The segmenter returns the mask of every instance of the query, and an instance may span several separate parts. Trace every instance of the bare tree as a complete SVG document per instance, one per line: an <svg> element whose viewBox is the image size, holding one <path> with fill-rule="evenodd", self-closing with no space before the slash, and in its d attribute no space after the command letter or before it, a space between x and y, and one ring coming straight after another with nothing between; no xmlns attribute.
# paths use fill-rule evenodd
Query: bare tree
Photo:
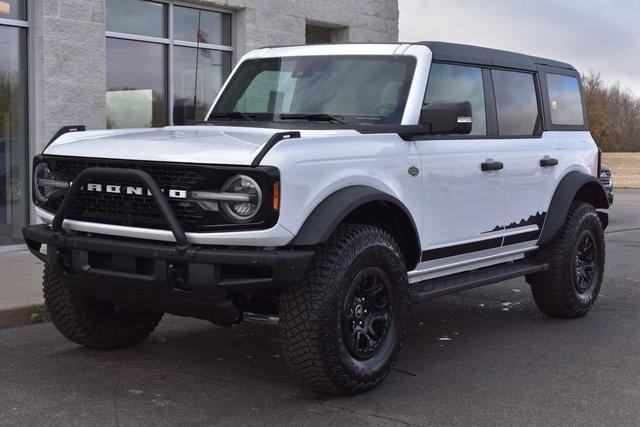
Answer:
<svg viewBox="0 0 640 427"><path fill-rule="evenodd" d="M595 140L603 151L640 151L640 99L624 88L619 83L608 85L602 79L600 74L592 71L582 78L586 99L586 105L590 130Z"/></svg>

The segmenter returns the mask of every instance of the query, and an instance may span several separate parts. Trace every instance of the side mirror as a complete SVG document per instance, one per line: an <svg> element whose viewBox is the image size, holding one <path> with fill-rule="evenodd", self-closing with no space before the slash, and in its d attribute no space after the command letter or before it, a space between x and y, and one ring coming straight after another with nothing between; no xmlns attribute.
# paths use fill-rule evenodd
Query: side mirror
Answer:
<svg viewBox="0 0 640 427"><path fill-rule="evenodd" d="M436 102L424 105L422 109L420 119L420 124L428 128L429 133L434 135L455 134L469 134L472 129L472 107L469 101L463 102Z"/></svg>
<svg viewBox="0 0 640 427"><path fill-rule="evenodd" d="M193 100L183 98L175 101L173 111L173 119L174 125L178 126L187 124L187 123L195 120L195 109L193 104Z"/></svg>

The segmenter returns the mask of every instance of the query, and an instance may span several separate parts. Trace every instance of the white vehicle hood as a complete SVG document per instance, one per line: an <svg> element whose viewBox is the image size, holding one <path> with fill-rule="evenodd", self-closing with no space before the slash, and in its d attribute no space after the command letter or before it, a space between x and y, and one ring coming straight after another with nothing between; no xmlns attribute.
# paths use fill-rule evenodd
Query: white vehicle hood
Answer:
<svg viewBox="0 0 640 427"><path fill-rule="evenodd" d="M45 154L52 155L97 158L209 164L249 165L272 135L285 129L222 126L182 126L151 129L133 129L79 132L65 134L60 137L45 150ZM302 136L318 136L353 135L359 133L353 130L306 130L301 132Z"/></svg>

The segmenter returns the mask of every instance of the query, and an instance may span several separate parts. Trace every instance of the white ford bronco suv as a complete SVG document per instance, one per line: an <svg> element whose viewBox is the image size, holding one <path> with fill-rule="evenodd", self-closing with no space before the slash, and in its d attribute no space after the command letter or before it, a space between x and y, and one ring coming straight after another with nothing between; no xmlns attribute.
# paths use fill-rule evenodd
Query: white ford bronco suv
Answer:
<svg viewBox="0 0 640 427"><path fill-rule="evenodd" d="M390 371L403 342L411 303L524 275L538 307L547 315L572 319L587 314L597 298L603 278L605 247L603 230L607 225L607 196L599 180L600 155L588 129L579 74L568 63L478 47L437 42L401 44L324 45L257 49L242 57L202 122L156 129L85 131L82 126L64 127L33 163L33 201L42 224L27 226L23 234L31 251L45 262L44 293L50 318L64 336L88 348L110 350L144 341L165 313L205 319L220 325L233 325L245 319L278 321L282 332L282 353L289 367L305 384L324 393L351 394L367 391L379 384Z"/></svg>

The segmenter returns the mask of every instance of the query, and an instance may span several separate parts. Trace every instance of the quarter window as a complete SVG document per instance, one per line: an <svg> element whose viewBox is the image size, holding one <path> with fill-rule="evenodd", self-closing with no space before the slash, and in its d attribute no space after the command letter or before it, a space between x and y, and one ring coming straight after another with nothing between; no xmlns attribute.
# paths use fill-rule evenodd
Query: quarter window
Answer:
<svg viewBox="0 0 640 427"><path fill-rule="evenodd" d="M547 74L546 76L548 91L551 113L551 120L554 125L565 125L582 126L584 123L584 118L579 84L577 78L570 76L554 74Z"/></svg>
<svg viewBox="0 0 640 427"><path fill-rule="evenodd" d="M503 136L530 136L534 134L536 126L539 116L539 112L533 74L500 70L492 70L492 77L496 101L499 134Z"/></svg>
<svg viewBox="0 0 640 427"><path fill-rule="evenodd" d="M471 135L486 135L486 120L485 99L482 72L481 68L446 64L432 63L427 90L424 102L426 104L436 102L461 102L470 101L472 108L472 115L473 121Z"/></svg>

